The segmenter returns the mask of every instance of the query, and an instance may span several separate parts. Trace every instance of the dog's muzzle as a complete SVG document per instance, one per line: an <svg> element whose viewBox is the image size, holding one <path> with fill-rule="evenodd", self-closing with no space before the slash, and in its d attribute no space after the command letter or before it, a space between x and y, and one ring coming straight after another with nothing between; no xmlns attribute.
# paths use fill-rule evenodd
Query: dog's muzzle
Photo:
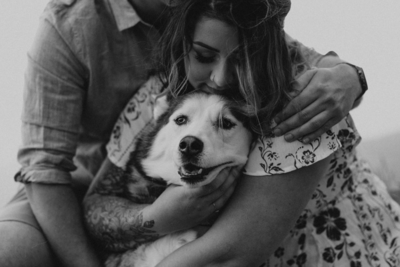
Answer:
<svg viewBox="0 0 400 267"><path fill-rule="evenodd" d="M187 136L183 138L182 138L179 144L179 150L183 159L188 160L198 157L203 151L204 145L203 141L193 136Z"/></svg>

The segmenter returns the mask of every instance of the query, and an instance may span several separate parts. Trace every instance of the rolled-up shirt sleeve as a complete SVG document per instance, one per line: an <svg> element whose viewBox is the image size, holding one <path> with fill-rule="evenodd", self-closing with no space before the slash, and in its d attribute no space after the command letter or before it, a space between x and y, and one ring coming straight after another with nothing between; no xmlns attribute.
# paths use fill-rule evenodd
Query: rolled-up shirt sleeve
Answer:
<svg viewBox="0 0 400 267"><path fill-rule="evenodd" d="M338 57L337 53L333 51L329 51L329 52L325 54L321 54L314 49L310 47L306 46L286 33L285 36L286 43L290 46L295 46L300 52L307 64L311 67L317 67L318 64L321 60L323 58L326 56L331 56Z"/></svg>
<svg viewBox="0 0 400 267"><path fill-rule="evenodd" d="M43 17L32 46L28 54L27 69L25 75L24 100L22 115L22 144L18 154L18 160L21 165L21 171L15 176L16 181L26 183L69 184L71 180L70 172L76 169L73 161L79 137L81 116L85 94L85 68L77 56L80 52L78 42L80 38L71 38L77 33L72 29L59 28L51 22L51 18Z"/></svg>

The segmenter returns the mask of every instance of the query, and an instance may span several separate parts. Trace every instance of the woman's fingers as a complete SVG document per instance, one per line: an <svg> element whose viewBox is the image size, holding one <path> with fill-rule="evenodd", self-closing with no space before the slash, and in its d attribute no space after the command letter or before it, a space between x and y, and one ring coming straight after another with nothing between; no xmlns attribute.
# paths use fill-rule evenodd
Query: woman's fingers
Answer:
<svg viewBox="0 0 400 267"><path fill-rule="evenodd" d="M234 191L236 184L237 179L239 176L239 172L238 168L234 167L230 167L222 170L217 176L212 183L206 185L196 190L204 191L200 201L207 207L207 211L210 215L215 212L220 210L225 204L227 202Z"/></svg>
<svg viewBox="0 0 400 267"><path fill-rule="evenodd" d="M197 188L193 190L197 190L202 197L210 197L218 195L222 195L222 194L229 186L229 185L233 183L235 178L234 174L237 174L237 171L234 171L235 167L229 167L222 169L220 172L212 182L208 184L198 188Z"/></svg>
<svg viewBox="0 0 400 267"><path fill-rule="evenodd" d="M236 186L237 182L234 182L225 192L224 190L224 194L223 194L211 204L212 206L212 212L219 212L225 205L232 195Z"/></svg>
<svg viewBox="0 0 400 267"><path fill-rule="evenodd" d="M227 176L223 184L217 189L209 195L211 202L210 206L211 206L213 211L216 211L221 209L226 203L229 199L233 193L236 186L238 177L240 174L239 170L236 168L228 168L230 169L226 169L227 175ZM226 174L221 172L222 176Z"/></svg>

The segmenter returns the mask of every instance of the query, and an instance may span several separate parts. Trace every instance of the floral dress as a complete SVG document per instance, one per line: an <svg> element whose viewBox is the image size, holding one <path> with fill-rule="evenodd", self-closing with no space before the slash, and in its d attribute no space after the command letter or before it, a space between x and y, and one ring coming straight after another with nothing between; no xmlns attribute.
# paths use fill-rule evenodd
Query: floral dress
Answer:
<svg viewBox="0 0 400 267"><path fill-rule="evenodd" d="M279 267L283 266L304 267L337 266L362 267L366 266L383 267L400 267L400 206L388 195L385 185L370 169L366 163L358 160L355 149L361 139L350 116L348 116L330 130L310 144L304 144L299 141L289 143L284 141L283 137L268 137L258 138L243 172L249 175L262 176L289 172L312 164L333 154L328 173L321 181L294 227L279 247L263 266ZM133 96L120 116L116 124L107 148L109 158L115 165L124 168L130 154L135 148L135 137L151 119L161 101L156 96L160 93L161 85L157 79L152 78Z"/></svg>
<svg viewBox="0 0 400 267"><path fill-rule="evenodd" d="M266 137L258 139L245 168L245 174L260 176L289 172L312 164L333 154L327 174L321 181L294 227L279 247L263 266L279 267L284 266L340 266L359 267L363 266L400 267L400 207L389 195L383 182L372 172L366 163L358 159L355 149L361 139L350 116L348 116L319 138L310 144L304 144L298 141L291 143L286 143L282 137Z"/></svg>

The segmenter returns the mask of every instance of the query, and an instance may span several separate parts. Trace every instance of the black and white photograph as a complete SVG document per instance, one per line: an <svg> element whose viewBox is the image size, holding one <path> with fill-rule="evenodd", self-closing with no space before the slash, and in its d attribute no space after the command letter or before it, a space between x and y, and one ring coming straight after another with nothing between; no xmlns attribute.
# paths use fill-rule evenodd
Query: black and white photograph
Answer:
<svg viewBox="0 0 400 267"><path fill-rule="evenodd" d="M1 131L0 230L0 266L13 267L244 267L340 267L400 267L400 259L400 70L400 1L324 0L43 0L5 0L0 7L0 114Z"/></svg>

